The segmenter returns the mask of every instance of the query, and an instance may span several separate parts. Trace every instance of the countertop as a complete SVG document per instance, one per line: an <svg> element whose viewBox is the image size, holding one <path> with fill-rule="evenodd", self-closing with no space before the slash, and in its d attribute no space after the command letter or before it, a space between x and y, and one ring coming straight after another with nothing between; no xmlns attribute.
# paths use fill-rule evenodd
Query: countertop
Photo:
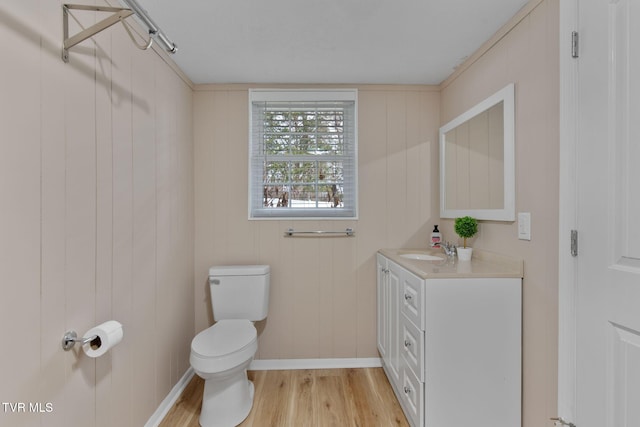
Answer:
<svg viewBox="0 0 640 427"><path fill-rule="evenodd" d="M524 269L522 259L512 257L480 249L474 249L471 261L459 261L457 257L447 257L442 249L417 249L403 248L401 249L379 249L379 253L423 279L446 278L522 278ZM432 261L418 260L402 257L403 254L421 254L438 256L443 259Z"/></svg>

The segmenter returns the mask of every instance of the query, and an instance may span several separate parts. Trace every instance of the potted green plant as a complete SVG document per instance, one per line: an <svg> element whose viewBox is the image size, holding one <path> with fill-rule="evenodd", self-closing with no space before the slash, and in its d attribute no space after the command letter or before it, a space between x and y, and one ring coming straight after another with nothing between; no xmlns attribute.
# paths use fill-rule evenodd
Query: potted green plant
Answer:
<svg viewBox="0 0 640 427"><path fill-rule="evenodd" d="M474 217L467 216L463 217L455 218L454 228L455 232L463 239L463 248L457 248L458 258L462 261L470 261L472 254L472 248L467 248L466 244L467 238L471 238L476 234L478 230L478 226L477 221Z"/></svg>

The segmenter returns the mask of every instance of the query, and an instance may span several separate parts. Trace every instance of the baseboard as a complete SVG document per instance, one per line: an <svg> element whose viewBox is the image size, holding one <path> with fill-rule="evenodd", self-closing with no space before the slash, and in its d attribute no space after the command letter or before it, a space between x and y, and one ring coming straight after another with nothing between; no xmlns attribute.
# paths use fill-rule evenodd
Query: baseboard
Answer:
<svg viewBox="0 0 640 427"><path fill-rule="evenodd" d="M195 373L192 367L189 367L185 373L172 389L146 423L143 427L158 427L162 421L184 390L191 380Z"/></svg>
<svg viewBox="0 0 640 427"><path fill-rule="evenodd" d="M361 368L382 367L381 358L327 358L325 359L263 359L253 360L249 368L251 370L283 370L306 369L326 369L349 368Z"/></svg>

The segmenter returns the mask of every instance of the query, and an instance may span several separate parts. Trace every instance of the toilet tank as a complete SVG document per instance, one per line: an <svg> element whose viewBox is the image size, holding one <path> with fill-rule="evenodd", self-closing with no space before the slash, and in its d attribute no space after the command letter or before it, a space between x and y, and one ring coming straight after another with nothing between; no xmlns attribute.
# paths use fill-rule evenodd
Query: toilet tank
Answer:
<svg viewBox="0 0 640 427"><path fill-rule="evenodd" d="M263 320L267 317L269 297L270 269L269 265L237 265L233 266L219 266L211 267L209 271L209 282L214 320L235 319L245 319L253 321Z"/></svg>

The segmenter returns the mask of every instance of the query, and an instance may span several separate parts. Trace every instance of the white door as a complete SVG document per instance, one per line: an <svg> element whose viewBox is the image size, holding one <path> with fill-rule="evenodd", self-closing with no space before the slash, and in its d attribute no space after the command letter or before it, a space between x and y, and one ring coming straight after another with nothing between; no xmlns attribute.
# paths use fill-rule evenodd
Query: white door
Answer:
<svg viewBox="0 0 640 427"><path fill-rule="evenodd" d="M575 413L572 422L578 427L640 427L640 0L586 0L578 2L579 58L577 62L577 125L576 129L577 227L579 233L575 301Z"/></svg>

